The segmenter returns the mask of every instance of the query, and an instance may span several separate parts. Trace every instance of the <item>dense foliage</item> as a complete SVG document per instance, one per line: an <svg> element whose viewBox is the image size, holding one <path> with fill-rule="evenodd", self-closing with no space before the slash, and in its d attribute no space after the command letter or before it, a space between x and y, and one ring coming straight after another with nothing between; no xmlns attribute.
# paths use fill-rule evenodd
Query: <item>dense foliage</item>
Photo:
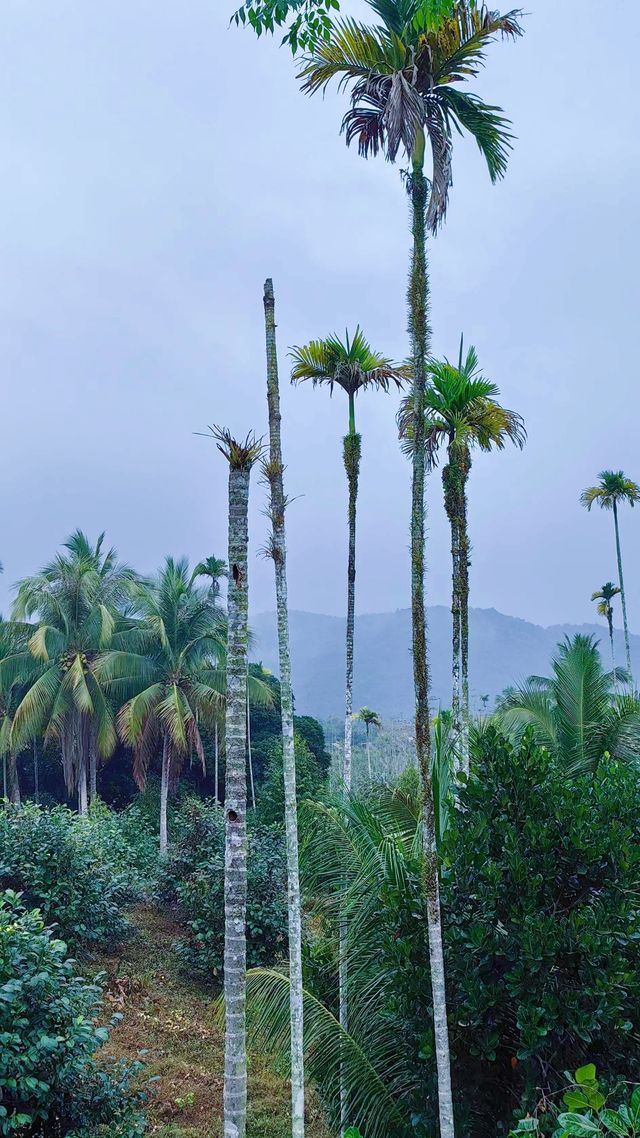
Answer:
<svg viewBox="0 0 640 1138"><path fill-rule="evenodd" d="M137 1069L116 1065L99 1065L95 1055L108 1039L108 1028L95 1026L101 1003L101 987L76 975L63 940L54 939L38 912L24 910L17 895L7 890L0 900L0 1134L55 1138L108 1134L110 1138L133 1138L144 1130L130 1086Z"/></svg>
<svg viewBox="0 0 640 1138"><path fill-rule="evenodd" d="M75 949L112 942L127 935L128 923L123 913L123 903L140 896L153 874L156 842L135 810L117 816L104 809L88 818L82 818L61 806L48 811L32 804L21 807L9 807L0 813L0 888L21 892L25 905L39 908L46 924L55 923L57 933Z"/></svg>
<svg viewBox="0 0 640 1138"><path fill-rule="evenodd" d="M180 954L189 965L210 976L219 976L222 968L224 940L224 819L222 810L213 804L193 799L186 801L176 819L176 841L161 880L162 894L165 900L177 902L183 911L189 936L179 947ZM282 831L277 827L255 824L249 828L247 948L249 965L255 965L274 961L286 955L287 920L286 911L286 867Z"/></svg>

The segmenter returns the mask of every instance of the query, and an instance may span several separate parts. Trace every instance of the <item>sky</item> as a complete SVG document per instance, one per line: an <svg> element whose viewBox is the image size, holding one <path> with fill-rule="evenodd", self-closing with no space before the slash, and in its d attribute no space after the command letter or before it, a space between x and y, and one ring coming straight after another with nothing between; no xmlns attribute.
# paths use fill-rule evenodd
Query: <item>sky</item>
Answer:
<svg viewBox="0 0 640 1138"><path fill-rule="evenodd" d="M401 360L407 353L405 297L409 245L408 206L398 167L359 158L338 134L345 97L307 98L299 93L289 51L227 25L233 0L110 0L100 5L77 0L4 0L0 78L0 252L0 355L2 370L0 470L0 609L7 611L13 582L41 566L76 526L95 536L103 528L124 559L151 573L168 553L196 558L226 554L226 467L212 440L197 436L211 424L224 424L240 435L267 431L262 285L272 275L276 292L287 488L290 604L295 608L340 615L346 604L346 490L340 443L347 426L346 398L288 383L287 347L360 323L376 349ZM594 619L591 592L616 574L611 514L581 509L578 493L606 467L622 468L638 481L638 220L640 71L632 65L640 40L635 3L620 0L614 21L603 18L601 0L531 0L524 39L492 47L488 68L474 89L507 111L517 135L507 177L493 188L474 143L457 139L448 221L429 249L434 353L454 357L461 332L476 346L485 374L498 384L505 404L525 416L529 437L526 449L476 457L471 475L472 603L545 624ZM358 541L357 607L360 612L389 611L409 605L409 467L397 448L395 394L359 397L356 415L363 442ZM447 603L450 585L449 539L438 473L428 487L428 595L431 603ZM255 476L252 491L250 585L253 611L274 607L273 568L258 554L267 534L264 490ZM640 510L624 510L621 522L631 628L640 631ZM360 15L363 0L344 0L343 12Z"/></svg>

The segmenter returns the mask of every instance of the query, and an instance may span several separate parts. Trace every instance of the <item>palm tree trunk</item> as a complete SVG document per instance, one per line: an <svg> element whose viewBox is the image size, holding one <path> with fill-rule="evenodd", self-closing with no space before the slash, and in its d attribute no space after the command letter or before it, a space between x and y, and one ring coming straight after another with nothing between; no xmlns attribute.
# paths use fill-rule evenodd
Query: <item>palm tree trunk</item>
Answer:
<svg viewBox="0 0 640 1138"><path fill-rule="evenodd" d="M426 364L429 347L428 284L426 261L426 234L425 217L428 189L423 170L424 156L424 135L420 132L416 143L410 187L412 207L413 248L408 298L410 331L414 369L413 392L413 428L411 540L412 641L415 696L415 720L416 750L422 782L423 878L427 915L433 1008L440 1130L440 1138L454 1138L454 1125L439 885L439 874L431 766L431 752L424 574L425 570L425 440L424 404L426 381Z"/></svg>
<svg viewBox="0 0 640 1138"><path fill-rule="evenodd" d="M359 472L361 453L361 436L351 429L343 444L343 455L348 484L348 575L346 644L345 721L343 779L346 791L350 791L352 779L352 734L353 712L353 667L354 645L356 560L356 516ZM350 402L350 427L353 422L352 396Z"/></svg>
<svg viewBox="0 0 640 1138"><path fill-rule="evenodd" d="M370 733L369 724L366 724L366 751L367 757L368 775L369 783L373 782L372 775L371 753L370 744Z"/></svg>
<svg viewBox="0 0 640 1138"><path fill-rule="evenodd" d="M214 799L217 805L219 801L219 745L218 724L216 719L214 727Z"/></svg>
<svg viewBox="0 0 640 1138"><path fill-rule="evenodd" d="M9 799L12 804L16 805L20 805L21 801L21 797L17 761L17 755L10 751L8 762L8 783Z"/></svg>
<svg viewBox="0 0 640 1138"><path fill-rule="evenodd" d="M170 743L168 735L164 733L163 740L160 799L160 829L159 850L161 858L166 858L168 850L168 805L170 770Z"/></svg>
<svg viewBox="0 0 640 1138"><path fill-rule="evenodd" d="M93 805L97 799L97 752L94 738L92 736L89 744L89 806Z"/></svg>
<svg viewBox="0 0 640 1138"><path fill-rule="evenodd" d="M245 1138L247 1094L246 1023L246 904L247 882L246 795L246 728L248 609L247 573L249 470L229 465L229 564L227 673L225 815L225 877L224 888L225 910L224 977L225 1023L224 1118L224 1138Z"/></svg>
<svg viewBox="0 0 640 1138"><path fill-rule="evenodd" d="M445 508L450 525L451 535L452 579L452 598L451 603L452 625L452 707L453 735L457 767L462 768L461 758L462 754L461 689L461 586L460 563L460 532L458 510L459 496L456 491L456 485L458 474L452 445L449 445L449 463L444 467L442 476Z"/></svg>
<svg viewBox="0 0 640 1138"><path fill-rule="evenodd" d="M614 499L613 506L617 558L620 592L623 617L627 670L629 674L631 684L633 685L632 669L628 625L626 603L626 597L623 576L618 516L617 507L617 503Z"/></svg>
<svg viewBox="0 0 640 1138"><path fill-rule="evenodd" d="M462 771L468 779L470 772L470 712L469 689L469 581L470 551L468 526L466 486L471 464L470 452L466 447L462 458L460 511L460 609L461 645L462 705Z"/></svg>
<svg viewBox="0 0 640 1138"><path fill-rule="evenodd" d="M36 739L33 739L33 760L34 782L34 800L36 804L39 804L39 762Z"/></svg>
<svg viewBox="0 0 640 1138"><path fill-rule="evenodd" d="M254 777L252 755L251 737L250 716L249 696L248 691L248 682L247 684L246 716L247 746L248 764L250 784L251 800L252 809L255 809L256 803Z"/></svg>
<svg viewBox="0 0 640 1138"><path fill-rule="evenodd" d="M288 610L285 515L286 499L284 491L278 371L275 331L275 312L272 280L266 280L264 296L267 360L267 386L269 415L270 455L268 474L271 491L271 514L273 538L272 552L275 572L280 679L286 845L287 852L291 1060L291 1138L304 1138L304 1107L305 1103L301 903L299 873L295 750Z"/></svg>
<svg viewBox="0 0 640 1138"><path fill-rule="evenodd" d="M83 747L80 754L77 781L78 805L78 813L82 816L87 815L88 811L87 776L86 754Z"/></svg>

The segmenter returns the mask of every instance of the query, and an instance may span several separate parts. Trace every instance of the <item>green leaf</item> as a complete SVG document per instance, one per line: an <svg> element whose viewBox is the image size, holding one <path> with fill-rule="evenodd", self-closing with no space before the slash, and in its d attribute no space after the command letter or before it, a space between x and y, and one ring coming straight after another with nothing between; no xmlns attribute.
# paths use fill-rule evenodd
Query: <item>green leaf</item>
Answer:
<svg viewBox="0 0 640 1138"><path fill-rule="evenodd" d="M603 1110L600 1117L602 1123L610 1133L621 1136L629 1134L629 1129L621 1116L617 1111L611 1110Z"/></svg>
<svg viewBox="0 0 640 1138"><path fill-rule="evenodd" d="M597 1122L595 1122L587 1117L573 1112L561 1114L558 1119L559 1124L569 1135L573 1135L576 1138L589 1138L600 1133L600 1128Z"/></svg>
<svg viewBox="0 0 640 1138"><path fill-rule="evenodd" d="M580 1085L584 1085L593 1084L596 1079L596 1068L594 1064L590 1063L579 1068L575 1073L575 1081Z"/></svg>

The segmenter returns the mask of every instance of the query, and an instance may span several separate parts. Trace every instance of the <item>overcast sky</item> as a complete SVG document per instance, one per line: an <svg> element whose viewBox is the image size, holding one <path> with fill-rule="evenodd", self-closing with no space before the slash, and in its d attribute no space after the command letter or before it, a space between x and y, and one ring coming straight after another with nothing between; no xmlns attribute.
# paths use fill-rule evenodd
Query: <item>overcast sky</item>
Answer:
<svg viewBox="0 0 640 1138"><path fill-rule="evenodd" d="M345 609L345 484L340 442L347 425L346 399L322 390L288 387L286 347L360 322L376 348L402 359L407 351L405 292L408 253L407 204L398 169L347 150L338 130L343 100L302 97L289 53L226 25L233 0L56 0L5 0L2 6L0 89L1 202L0 346L3 382L0 464L0 606L6 610L12 581L36 569L77 525L94 535L103 528L123 557L149 572L168 554L226 555L226 469L212 442L194 435L209 423L224 423L240 434L266 431L262 298L264 276L273 275L277 299L288 493L297 499L288 514L291 606L338 615ZM611 515L583 511L577 495L605 467L620 467L640 481L638 409L638 186L640 182L638 24L633 0L622 0L609 21L599 0L532 0L523 41L495 46L478 90L508 111L518 136L506 181L493 189L474 144L457 140L449 219L430 251L435 352L454 356L462 329L508 406L523 413L530 434L526 451L477 457L471 477L472 603L544 623L593 619L592 590L616 575ZM372 394L358 400L357 415L363 438L357 593L360 612L403 608L409 601L408 541L409 471L395 438L396 397ZM429 483L429 599L445 604L449 587L449 542L438 475ZM254 481L251 580L253 609L273 608L273 568L256 555L265 538L263 490ZM631 625L640 632L640 511L624 511L622 525Z"/></svg>

